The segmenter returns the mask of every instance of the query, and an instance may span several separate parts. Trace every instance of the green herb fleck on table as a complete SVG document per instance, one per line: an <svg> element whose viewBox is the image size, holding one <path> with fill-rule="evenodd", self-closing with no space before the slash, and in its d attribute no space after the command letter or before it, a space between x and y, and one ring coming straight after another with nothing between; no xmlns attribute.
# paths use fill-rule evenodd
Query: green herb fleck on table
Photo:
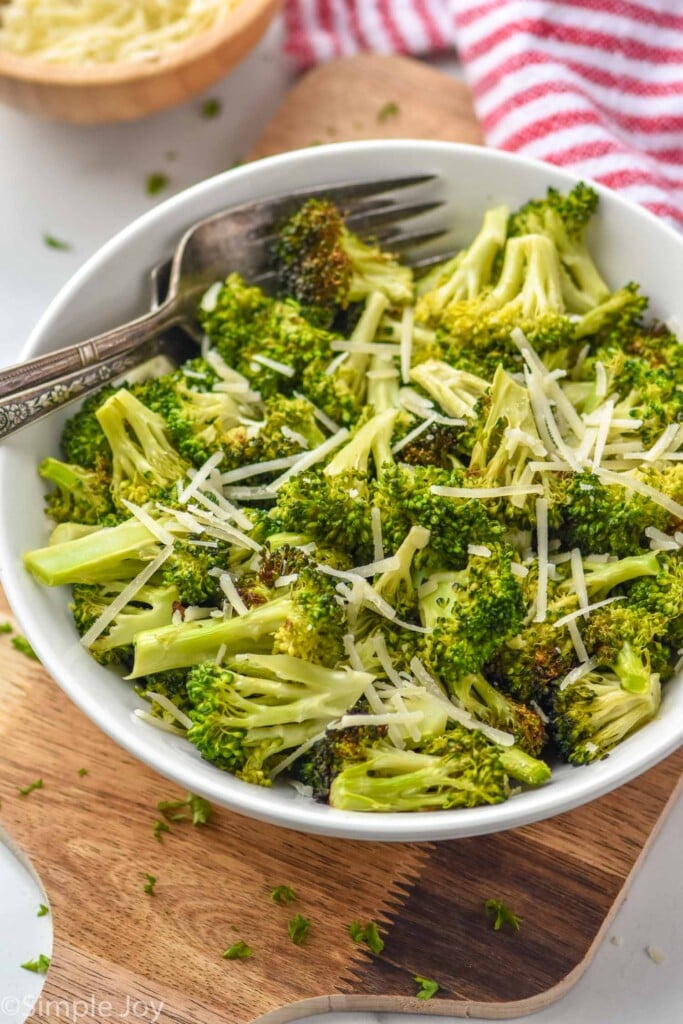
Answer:
<svg viewBox="0 0 683 1024"><path fill-rule="evenodd" d="M13 632L13 628L10 622L4 621L6 622L0 623L0 634L10 634Z"/></svg>
<svg viewBox="0 0 683 1024"><path fill-rule="evenodd" d="M224 959L233 960L241 960L249 958L253 956L253 950L244 940L239 940L239 941L230 946L222 955Z"/></svg>
<svg viewBox="0 0 683 1024"><path fill-rule="evenodd" d="M270 899L271 901L280 905L286 905L295 901L297 897L296 894L292 888L286 885L278 885L270 892Z"/></svg>
<svg viewBox="0 0 683 1024"><path fill-rule="evenodd" d="M378 122L383 123L398 116L400 112L400 106L394 101L389 101L379 110L377 117Z"/></svg>
<svg viewBox="0 0 683 1024"><path fill-rule="evenodd" d="M49 913L49 909L46 905L41 903L38 911L36 916L39 918L45 916Z"/></svg>
<svg viewBox="0 0 683 1024"><path fill-rule="evenodd" d="M51 963L51 958L41 953L36 960L30 960L20 965L22 969L43 975L46 975Z"/></svg>
<svg viewBox="0 0 683 1024"><path fill-rule="evenodd" d="M167 175L162 172L155 172L150 174L149 174L146 180L146 191L148 195L152 196L157 194L169 186L169 179Z"/></svg>
<svg viewBox="0 0 683 1024"><path fill-rule="evenodd" d="M297 945L303 945L308 937L311 925L311 920L297 913L288 923L288 933L292 942Z"/></svg>
<svg viewBox="0 0 683 1024"><path fill-rule="evenodd" d="M512 931L519 931L522 918L517 917L504 903L496 899L489 899L484 902L484 908L487 915L491 920L493 929L499 932L506 924Z"/></svg>
<svg viewBox="0 0 683 1024"><path fill-rule="evenodd" d="M155 886L157 881L156 877L150 874L145 874L146 881L144 887L144 893L151 895L155 895Z"/></svg>
<svg viewBox="0 0 683 1024"><path fill-rule="evenodd" d="M16 635L11 638L11 643L14 648L21 653L32 660L39 661L38 657L27 639L21 635Z"/></svg>
<svg viewBox="0 0 683 1024"><path fill-rule="evenodd" d="M175 150L170 150L165 153L165 158L167 161L172 162L176 160L178 155Z"/></svg>
<svg viewBox="0 0 683 1024"><path fill-rule="evenodd" d="M375 922L369 922L364 927L359 921L355 920L346 928L353 942L365 944L373 953L378 954L382 952L385 946Z"/></svg>
<svg viewBox="0 0 683 1024"><path fill-rule="evenodd" d="M201 109L201 116L205 119L213 119L219 116L222 110L222 105L220 100L216 98L210 98L203 102Z"/></svg>
<svg viewBox="0 0 683 1024"><path fill-rule="evenodd" d="M157 804L157 808L168 821L174 822L187 821L191 820L193 825L198 826L208 824L213 814L213 810L209 802L203 798L194 794L188 793L185 800L171 801L161 801Z"/></svg>
<svg viewBox="0 0 683 1024"><path fill-rule="evenodd" d="M43 787L43 782L42 778L39 778L24 787L18 787L19 793L23 796L28 795L35 790L42 789Z"/></svg>
<svg viewBox="0 0 683 1024"><path fill-rule="evenodd" d="M439 990L439 984L432 980L418 975L414 976L414 980L418 986L418 990L416 994L416 998L423 1000L430 1000Z"/></svg>
<svg viewBox="0 0 683 1024"><path fill-rule="evenodd" d="M171 832L168 823L160 819L155 821L153 828L153 834L155 839L161 843L163 840L163 833Z"/></svg>
<svg viewBox="0 0 683 1024"><path fill-rule="evenodd" d="M50 234L45 233L43 236L43 241L46 246L52 249L60 251L69 251L71 248L71 244L63 240L61 240Z"/></svg>
<svg viewBox="0 0 683 1024"><path fill-rule="evenodd" d="M88 775L88 769L82 767L77 770L78 777L84 777Z"/></svg>

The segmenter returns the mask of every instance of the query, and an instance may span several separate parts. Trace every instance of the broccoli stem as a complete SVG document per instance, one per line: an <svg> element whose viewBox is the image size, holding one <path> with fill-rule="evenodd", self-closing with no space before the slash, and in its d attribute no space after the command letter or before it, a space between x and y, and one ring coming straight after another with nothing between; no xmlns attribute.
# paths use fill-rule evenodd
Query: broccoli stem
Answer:
<svg viewBox="0 0 683 1024"><path fill-rule="evenodd" d="M522 316L532 318L547 312L564 312L561 284L561 268L556 246L543 235L525 235L510 239L507 243L499 281L486 300L487 309L497 309L510 304L517 305Z"/></svg>
<svg viewBox="0 0 683 1024"><path fill-rule="evenodd" d="M651 675L649 661L646 653L643 657L627 640L621 648L614 666L614 670L619 679L623 689L633 694L645 694L651 689Z"/></svg>
<svg viewBox="0 0 683 1024"><path fill-rule="evenodd" d="M361 473L367 473L369 455L372 453L378 473L384 463L394 463L390 442L394 424L398 414L398 409L391 409L374 416L358 430L351 440L339 450L324 470L325 476L336 476L346 471Z"/></svg>
<svg viewBox="0 0 683 1024"><path fill-rule="evenodd" d="M529 786L539 786L551 779L552 771L544 761L533 757L515 745L515 746L499 747L499 756L506 773L513 779Z"/></svg>
<svg viewBox="0 0 683 1024"><path fill-rule="evenodd" d="M133 679L171 669L187 667L214 659L220 648L225 644L227 657L241 652L257 650L265 644L268 650L272 648L272 636L295 611L293 601L286 595L249 610L247 614L227 619L204 619L137 633L135 640L135 658L132 672L128 678Z"/></svg>
<svg viewBox="0 0 683 1024"><path fill-rule="evenodd" d="M584 563L584 567L588 570L585 575L586 588L590 597L600 597L605 595L613 588L630 580L643 576L655 576L659 571L658 551L651 551L642 555L625 557L616 561L597 565Z"/></svg>
<svg viewBox="0 0 683 1024"><path fill-rule="evenodd" d="M159 542L142 523L135 519L131 519L117 526L96 530L79 537L29 552L24 555L24 565L39 581L49 586L77 583L91 583L119 579L133 578L143 565L157 555L160 549Z"/></svg>
<svg viewBox="0 0 683 1024"><path fill-rule="evenodd" d="M433 313L440 313L450 301L475 298L491 281L495 259L505 243L509 210L503 206L486 211L481 228L471 245L452 262L453 271L448 280L437 288L430 298L430 305Z"/></svg>

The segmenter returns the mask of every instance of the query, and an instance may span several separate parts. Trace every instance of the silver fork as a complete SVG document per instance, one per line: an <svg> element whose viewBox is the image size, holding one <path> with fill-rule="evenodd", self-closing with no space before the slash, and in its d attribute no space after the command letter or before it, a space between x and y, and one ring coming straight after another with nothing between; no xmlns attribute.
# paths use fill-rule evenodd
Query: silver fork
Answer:
<svg viewBox="0 0 683 1024"><path fill-rule="evenodd" d="M68 402L87 394L171 346L175 358L179 358L177 331L169 335L170 328L182 327L188 345L191 338L196 345L202 336L195 315L200 298L210 284L233 270L267 290L275 278L268 268L269 250L277 223L294 211L308 197L327 197L343 208L346 223L362 237L372 236L380 245L402 253L409 263L411 252L440 236L442 231L427 230L414 221L444 204L427 193L437 180L434 175L422 175L296 191L288 195L249 203L219 213L197 223L182 236L171 259L151 272L153 302L150 313L88 340L0 371L0 439L39 419Z"/></svg>

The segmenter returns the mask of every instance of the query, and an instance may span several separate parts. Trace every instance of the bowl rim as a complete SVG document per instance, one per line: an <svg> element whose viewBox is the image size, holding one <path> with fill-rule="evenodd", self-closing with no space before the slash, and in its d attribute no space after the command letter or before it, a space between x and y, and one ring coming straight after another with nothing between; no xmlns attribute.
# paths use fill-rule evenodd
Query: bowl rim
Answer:
<svg viewBox="0 0 683 1024"><path fill-rule="evenodd" d="M47 671L75 704L108 736L135 757L165 777L237 813L295 830L350 839L393 842L444 840L484 834L523 826L567 811L598 798L638 776L677 749L683 740L683 717L677 725L675 714L651 723L661 725L657 742L636 750L627 761L609 758L575 771L569 791L558 794L551 783L500 804L447 811L429 811L418 814L345 812L317 805L310 799L281 803L268 801L270 790L244 783L219 770L193 777L194 764L140 741L135 731L108 719L71 670L62 667L60 656L48 646L35 625L32 603L19 584L22 569L6 532L0 530L0 568L7 598ZM174 209L227 182L274 169L298 162L315 164L320 156L333 156L343 150L362 154L385 151L387 147L396 152L418 150L426 155L447 152L470 160L473 154L504 166L520 165L570 187L580 179L569 171L535 160L464 143L402 139L398 140L363 140L290 151L214 175L171 197L129 223L93 253L57 293L33 329L20 354L21 360L40 350L41 337L55 315L67 306L93 269L122 244ZM648 223L683 247L683 238L674 228L653 214L598 183L592 183L601 196L609 196L609 202L628 211L628 215ZM0 447L0 490L7 463L6 454Z"/></svg>
<svg viewBox="0 0 683 1024"><path fill-rule="evenodd" d="M223 20L216 25L197 34L171 48L157 60L120 61L88 65L72 65L48 62L37 56L26 56L0 49L0 76L28 83L41 85L103 87L140 82L174 71L189 63L201 60L223 44L249 30L252 24L269 14L273 15L283 0L240 0Z"/></svg>

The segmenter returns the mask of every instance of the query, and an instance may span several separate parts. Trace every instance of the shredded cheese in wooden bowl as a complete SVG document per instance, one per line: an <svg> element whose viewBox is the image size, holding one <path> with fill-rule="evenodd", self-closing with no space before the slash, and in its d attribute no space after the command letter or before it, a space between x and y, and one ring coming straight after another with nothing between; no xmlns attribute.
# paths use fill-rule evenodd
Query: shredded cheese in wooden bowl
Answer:
<svg viewBox="0 0 683 1024"><path fill-rule="evenodd" d="M195 36L220 24L241 0L11 0L0 8L0 49L22 56L37 57L45 61L67 65L84 65L157 60L169 50Z"/></svg>

